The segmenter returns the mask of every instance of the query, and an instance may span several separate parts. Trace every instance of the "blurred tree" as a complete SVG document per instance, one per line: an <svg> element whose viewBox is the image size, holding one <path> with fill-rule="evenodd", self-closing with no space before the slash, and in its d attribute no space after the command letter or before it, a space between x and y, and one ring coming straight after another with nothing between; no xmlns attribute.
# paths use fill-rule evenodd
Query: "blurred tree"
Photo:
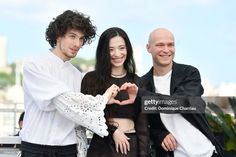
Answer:
<svg viewBox="0 0 236 157"><path fill-rule="evenodd" d="M14 75L13 74L9 74L2 72L0 72L0 89L2 89L8 86L13 85L15 81L14 80Z"/></svg>
<svg viewBox="0 0 236 157"><path fill-rule="evenodd" d="M95 63L95 59L87 59L76 57L77 58L73 58L71 61L71 62L73 65L77 65L84 64L88 66L93 66Z"/></svg>
<svg viewBox="0 0 236 157"><path fill-rule="evenodd" d="M8 86L10 86L14 84L15 84L15 67L16 67L15 63L13 63L9 65L11 67L12 71L11 73L1 72L0 73L0 89L2 89Z"/></svg>
<svg viewBox="0 0 236 157"><path fill-rule="evenodd" d="M94 58L92 59L76 58L73 58L71 61L72 64L81 71L84 72L86 72L89 68L94 66L95 64L95 60Z"/></svg>

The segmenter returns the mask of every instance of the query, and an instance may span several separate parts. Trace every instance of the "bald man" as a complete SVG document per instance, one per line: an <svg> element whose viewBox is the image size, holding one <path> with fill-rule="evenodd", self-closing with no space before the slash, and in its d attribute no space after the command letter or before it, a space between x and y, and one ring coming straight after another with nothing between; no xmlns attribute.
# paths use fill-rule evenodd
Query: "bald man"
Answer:
<svg viewBox="0 0 236 157"><path fill-rule="evenodd" d="M149 114L150 132L151 138L154 144L154 147L156 151L156 157L218 157L222 156L222 148L211 132L204 113L199 114L191 113L186 114L182 113L168 114L161 113L159 114ZM175 39L173 34L168 30L164 28L158 28L151 32L147 46L147 51L152 56L153 66L149 72L142 77L145 81L147 90L153 92L151 94L141 90L138 95L155 95L154 93L158 93L164 95L175 96L201 96L204 90L201 84L200 74L197 68L189 65L179 64L174 62L175 52Z"/></svg>

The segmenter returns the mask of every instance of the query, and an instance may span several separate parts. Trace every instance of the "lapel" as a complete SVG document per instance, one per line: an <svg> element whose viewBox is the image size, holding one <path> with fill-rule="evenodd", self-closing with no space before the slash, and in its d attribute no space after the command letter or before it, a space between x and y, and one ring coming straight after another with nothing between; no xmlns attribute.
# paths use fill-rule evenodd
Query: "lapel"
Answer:
<svg viewBox="0 0 236 157"><path fill-rule="evenodd" d="M155 89L153 77L153 66L149 71L149 72L144 75L143 78L145 81L146 82L146 86L147 90L148 90L155 93Z"/></svg>
<svg viewBox="0 0 236 157"><path fill-rule="evenodd" d="M173 62L171 78L170 91L170 95L174 95L172 94L176 91L175 90L183 80L185 76L184 75L184 71L183 67L179 64L175 62ZM153 66L149 71L149 72L144 75L143 78L145 79L146 83L146 87L147 87L149 91L151 91L155 93L155 89L153 77Z"/></svg>
<svg viewBox="0 0 236 157"><path fill-rule="evenodd" d="M183 77L184 73L183 68L181 68L181 65L177 63L173 62L172 71L171 78L170 91L170 95L174 95L173 94L175 90L177 86L178 88L179 84L183 81L184 75Z"/></svg>

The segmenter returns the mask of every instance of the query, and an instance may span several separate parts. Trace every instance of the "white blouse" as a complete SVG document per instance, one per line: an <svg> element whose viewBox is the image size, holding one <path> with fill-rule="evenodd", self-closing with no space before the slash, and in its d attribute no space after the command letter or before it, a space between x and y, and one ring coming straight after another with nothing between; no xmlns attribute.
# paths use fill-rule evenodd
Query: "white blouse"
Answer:
<svg viewBox="0 0 236 157"><path fill-rule="evenodd" d="M86 127L102 137L108 135L107 128L105 124L104 112L103 111L108 100L105 96L98 95L96 98L89 95L83 95L80 91L80 86L82 77L80 72L68 61L64 62L51 52L43 56L26 59L24 63L23 74L24 102L25 108L25 114L23 127L20 133L21 140L27 142L44 145L67 145L79 143L80 150L84 155L80 157L85 156L86 152L84 150L87 146L86 142L85 129L79 125ZM77 126L77 132L75 129Z"/></svg>

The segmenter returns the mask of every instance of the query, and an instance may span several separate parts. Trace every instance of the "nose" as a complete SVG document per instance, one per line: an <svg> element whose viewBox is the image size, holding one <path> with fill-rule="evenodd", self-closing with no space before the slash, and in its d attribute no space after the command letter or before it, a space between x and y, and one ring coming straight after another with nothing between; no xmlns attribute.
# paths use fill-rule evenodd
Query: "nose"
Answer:
<svg viewBox="0 0 236 157"><path fill-rule="evenodd" d="M117 56L118 54L118 49L115 49L114 51L114 55Z"/></svg>
<svg viewBox="0 0 236 157"><path fill-rule="evenodd" d="M110 51L110 55L114 57L116 57L118 53L117 54L117 49L112 49L114 50Z"/></svg>
<svg viewBox="0 0 236 157"><path fill-rule="evenodd" d="M169 52L170 50L169 46L168 45L164 45L166 46L163 46L163 52Z"/></svg>

